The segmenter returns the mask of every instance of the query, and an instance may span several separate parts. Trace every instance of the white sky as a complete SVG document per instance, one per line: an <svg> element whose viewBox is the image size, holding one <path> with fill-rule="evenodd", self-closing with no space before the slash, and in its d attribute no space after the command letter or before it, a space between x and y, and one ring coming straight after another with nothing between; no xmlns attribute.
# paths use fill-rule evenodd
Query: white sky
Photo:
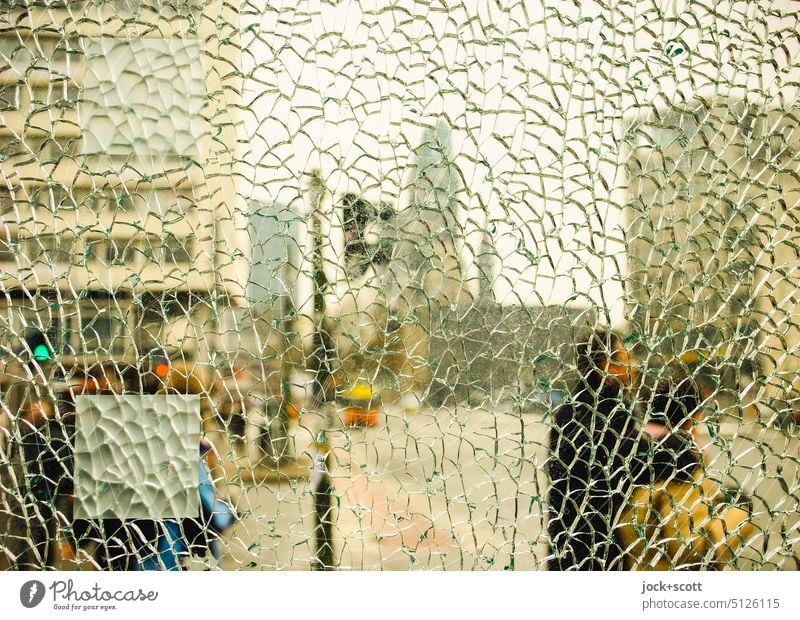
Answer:
<svg viewBox="0 0 800 620"><path fill-rule="evenodd" d="M246 154L252 186L246 189L255 200L300 205L300 178L303 172L319 166L331 186L358 188L371 197L397 198L405 163L422 127L443 115L453 127L455 160L466 180L463 218L467 263L479 252L484 228L491 231L496 252L494 293L501 303L598 305L613 325L623 320L624 226L619 205L626 199L619 167L622 118L645 106L701 95L711 97L762 94L760 100L795 102L798 61L797 16L788 2L715 2L716 17L700 5L681 0L636 2L612 11L593 2L520 2L503 11L495 1L466 3L401 0L394 2L341 2L336 5L291 1L252 4L244 20L245 114Z"/></svg>

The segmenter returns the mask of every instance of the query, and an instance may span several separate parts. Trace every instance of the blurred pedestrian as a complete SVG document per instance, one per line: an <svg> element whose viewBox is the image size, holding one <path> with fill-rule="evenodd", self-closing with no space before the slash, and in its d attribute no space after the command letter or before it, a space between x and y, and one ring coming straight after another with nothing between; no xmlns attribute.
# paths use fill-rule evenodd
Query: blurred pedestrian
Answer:
<svg viewBox="0 0 800 620"><path fill-rule="evenodd" d="M144 523L145 532L141 532L141 524L137 525L118 519L72 519L71 543L75 549L84 549L92 558L94 563L102 570L127 570L133 567L134 557L132 553L137 538L147 538L149 533ZM120 396L126 393L122 369L118 363L113 361L108 361L93 365L86 370L85 375L77 380L74 389L75 396Z"/></svg>
<svg viewBox="0 0 800 620"><path fill-rule="evenodd" d="M693 430L700 418L700 398L696 383L686 376L678 376L659 379L653 391L645 415L644 429L653 445L651 452L653 456L650 462L652 469L651 476L653 482L664 482L676 479L692 481L696 468L702 465L702 455L693 435Z"/></svg>
<svg viewBox="0 0 800 620"><path fill-rule="evenodd" d="M29 569L42 569L55 566L57 559L57 543L62 504L59 493L72 475L72 452L69 445L69 438L60 413L57 409L55 401L42 385L32 385L20 407L17 421L20 454L22 458L24 478L18 481L23 484L23 508L27 526L27 533L32 547L27 559L18 562L18 568Z"/></svg>
<svg viewBox="0 0 800 620"><path fill-rule="evenodd" d="M217 482L227 482L215 480L214 474L220 472L214 445L205 437L201 437L199 449L199 485L200 513L197 518L185 518L178 520L165 520L161 522L162 531L158 539L158 555L143 561L143 569L163 568L175 570L181 567L182 559L190 555L206 556L208 551L217 562L221 559L220 538L236 521L237 515L225 497L220 498ZM201 418L205 419L208 411L213 405L210 397L211 381L205 369L198 365L182 363L173 363L161 394L200 395Z"/></svg>
<svg viewBox="0 0 800 620"><path fill-rule="evenodd" d="M661 379L654 389L647 415L645 429L652 440L649 464L649 477L639 480L620 516L615 535L624 550L626 567L632 570L723 569L755 531L746 508L729 504L727 495L717 482L706 476L703 456L691 433L700 416L700 398L696 384L688 377L678 376Z"/></svg>
<svg viewBox="0 0 800 620"><path fill-rule="evenodd" d="M250 468L260 465L268 455L263 448L264 436L269 434L268 422L265 412L266 402L262 400L258 408L255 399L248 395L223 393L216 399L217 411L217 429L224 433L223 443L215 444L221 454L241 467Z"/></svg>
<svg viewBox="0 0 800 620"><path fill-rule="evenodd" d="M586 341L578 345L576 360L578 379L567 401L556 410L549 438L550 457L548 462L551 484L548 496L548 530L551 548L548 566L550 570L605 570L622 568L622 553L612 535L615 518L624 502L626 489L644 476L646 467L641 455L647 451L647 441L642 439L633 412L633 407L626 397L627 389L635 379L635 372L623 343L616 334L596 329Z"/></svg>

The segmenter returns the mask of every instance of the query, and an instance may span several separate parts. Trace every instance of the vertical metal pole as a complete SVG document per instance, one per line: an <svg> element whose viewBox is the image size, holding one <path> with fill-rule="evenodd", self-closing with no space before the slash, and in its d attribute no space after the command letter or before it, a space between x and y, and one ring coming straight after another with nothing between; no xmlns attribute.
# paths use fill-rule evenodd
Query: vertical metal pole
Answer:
<svg viewBox="0 0 800 620"><path fill-rule="evenodd" d="M327 317L324 291L328 284L328 280L324 268L322 229L324 185L322 180L318 175L315 180L318 187L318 199L313 202L312 221L313 255L314 313L315 324L314 339L314 351L313 358L315 366L316 378L314 392L315 403L323 403L326 399L326 393L332 376L331 367L332 346L330 337L325 327L325 321Z"/></svg>
<svg viewBox="0 0 800 620"><path fill-rule="evenodd" d="M331 376L331 364L332 346L325 328L326 311L324 291L328 283L324 268L322 229L323 201L326 190L320 171L314 171L309 186L311 227L310 236L312 248L313 317L314 323L312 360L316 374L314 385L314 404L324 409L326 393ZM311 486L313 495L315 520L313 536L314 543L313 570L334 570L333 535L333 485L330 475L331 465L330 450L326 433L327 417L323 415L323 427L316 440Z"/></svg>
<svg viewBox="0 0 800 620"><path fill-rule="evenodd" d="M311 562L312 570L323 571L330 571L335 569L333 543L333 485L330 474L331 468L331 454L330 447L327 442L326 431L322 430L318 435L315 446L314 466L311 481L311 485L314 501L314 514L315 518L313 539L315 552Z"/></svg>
<svg viewBox="0 0 800 620"><path fill-rule="evenodd" d="M288 294L284 294L281 298L280 306L281 318L280 322L281 328L281 336L283 344L281 351L280 372L280 404L278 418L280 436L273 444L273 454L277 464L294 455L288 453L290 448L289 433L290 416L288 410L292 398L291 387L292 364L289 358L289 352L290 346L289 335L292 328L292 300ZM288 283L288 261L284 268L284 281Z"/></svg>

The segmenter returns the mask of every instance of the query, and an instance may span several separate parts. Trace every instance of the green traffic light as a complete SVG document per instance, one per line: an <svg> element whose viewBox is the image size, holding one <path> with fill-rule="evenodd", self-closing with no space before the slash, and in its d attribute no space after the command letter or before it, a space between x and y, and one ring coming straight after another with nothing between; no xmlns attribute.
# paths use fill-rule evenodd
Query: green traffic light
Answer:
<svg viewBox="0 0 800 620"><path fill-rule="evenodd" d="M52 356L50 348L45 344L37 344L33 350L33 357L35 361L40 362L49 361Z"/></svg>

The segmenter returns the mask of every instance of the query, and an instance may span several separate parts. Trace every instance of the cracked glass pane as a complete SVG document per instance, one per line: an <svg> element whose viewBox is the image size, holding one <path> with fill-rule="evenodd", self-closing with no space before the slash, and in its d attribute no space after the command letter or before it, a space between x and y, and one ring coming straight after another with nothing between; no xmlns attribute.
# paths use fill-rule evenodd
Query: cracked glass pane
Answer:
<svg viewBox="0 0 800 620"><path fill-rule="evenodd" d="M0 569L383 570L800 569L800 379L800 176L798 8L790 0L699 2L695 1L438 3L404 0L382 3L150 0L0 0ZM86 420L100 420L101 434L83 435Z"/></svg>

